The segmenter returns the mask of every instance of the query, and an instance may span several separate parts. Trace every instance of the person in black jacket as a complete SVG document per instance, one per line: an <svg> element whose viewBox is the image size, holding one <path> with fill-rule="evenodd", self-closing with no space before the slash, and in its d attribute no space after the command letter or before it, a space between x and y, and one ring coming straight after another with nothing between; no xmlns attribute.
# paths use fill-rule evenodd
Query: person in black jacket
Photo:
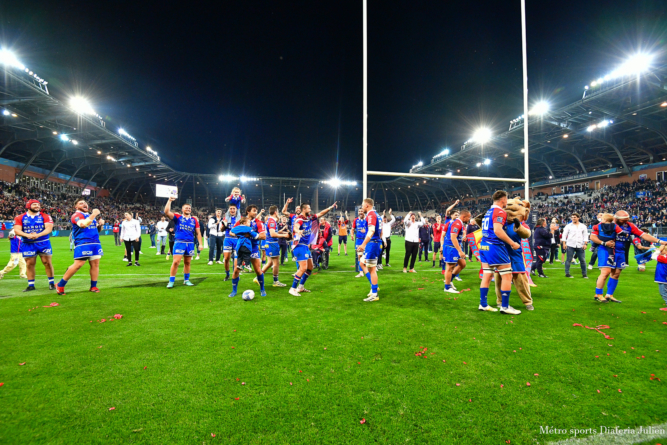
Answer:
<svg viewBox="0 0 667 445"><path fill-rule="evenodd" d="M550 232L546 228L546 220L543 218L539 218L536 224L533 236L534 241L535 253L536 253L532 267L531 273L534 273L536 269L541 278L547 278L543 271L543 265L548 258L551 251L551 243L552 237Z"/></svg>

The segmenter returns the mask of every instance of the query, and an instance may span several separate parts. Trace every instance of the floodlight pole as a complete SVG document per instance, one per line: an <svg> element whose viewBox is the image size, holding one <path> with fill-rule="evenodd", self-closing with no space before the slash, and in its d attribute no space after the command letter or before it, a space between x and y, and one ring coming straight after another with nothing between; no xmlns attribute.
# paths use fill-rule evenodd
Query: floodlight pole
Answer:
<svg viewBox="0 0 667 445"><path fill-rule="evenodd" d="M368 86L367 82L368 72L368 60L367 55L368 51L367 32L368 34L367 23L367 0L363 0L363 194L362 199L367 198L367 143L368 121Z"/></svg>
<svg viewBox="0 0 667 445"><path fill-rule="evenodd" d="M527 49L526 26L526 9L525 0L521 0L521 15L522 37L523 81L524 116L524 161L525 183L525 194L524 199L529 200L529 190L530 186L529 175L529 142L528 123L529 119L528 96L528 83L527 60Z"/></svg>

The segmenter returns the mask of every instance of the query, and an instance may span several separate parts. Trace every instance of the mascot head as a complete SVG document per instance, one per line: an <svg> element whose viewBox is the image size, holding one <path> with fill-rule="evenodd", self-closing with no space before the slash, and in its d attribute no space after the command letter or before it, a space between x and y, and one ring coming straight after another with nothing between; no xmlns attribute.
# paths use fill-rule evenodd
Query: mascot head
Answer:
<svg viewBox="0 0 667 445"><path fill-rule="evenodd" d="M507 213L507 218L508 222L514 222L515 232L523 239L529 238L531 234L531 230L524 227L520 224L527 221L530 211L530 204L528 201L518 198L514 198L508 200L505 210Z"/></svg>

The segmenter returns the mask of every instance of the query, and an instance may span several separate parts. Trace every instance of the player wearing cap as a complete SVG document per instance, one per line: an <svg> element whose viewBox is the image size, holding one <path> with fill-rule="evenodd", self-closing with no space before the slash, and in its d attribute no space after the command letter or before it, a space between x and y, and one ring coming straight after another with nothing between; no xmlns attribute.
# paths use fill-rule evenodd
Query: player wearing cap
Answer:
<svg viewBox="0 0 667 445"><path fill-rule="evenodd" d="M97 209L93 209L92 213L88 213L88 205L84 198L80 198L76 200L74 207L76 211L71 218L72 228L72 237L74 245L74 264L68 268L56 287L56 290L59 295L65 295L65 287L67 283L76 272L88 261L90 266L90 291L98 293L97 282L99 274L99 263L103 253L102 247L100 242L98 228L104 224L104 220L97 221L100 211Z"/></svg>
<svg viewBox="0 0 667 445"><path fill-rule="evenodd" d="M32 199L26 203L27 212L16 217L14 221L14 230L17 235L23 237L23 242L21 248L21 252L26 262L28 285L24 292L35 291L35 275L36 257L39 256L45 267L49 285L49 290L55 290L54 274L54 270L51 259L52 249L49 238L53 228L53 221L49 215L41 212L41 206L38 200Z"/></svg>

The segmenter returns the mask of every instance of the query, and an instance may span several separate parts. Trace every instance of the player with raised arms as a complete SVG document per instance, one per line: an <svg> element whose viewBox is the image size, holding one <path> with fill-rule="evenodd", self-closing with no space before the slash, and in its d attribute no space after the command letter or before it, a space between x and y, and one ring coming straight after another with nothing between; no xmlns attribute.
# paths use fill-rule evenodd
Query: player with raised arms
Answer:
<svg viewBox="0 0 667 445"><path fill-rule="evenodd" d="M442 232L442 254L445 265L445 284L444 291L450 293L459 293L452 283L452 277L457 275L466 267L465 254L461 246L463 241L465 226L470 220L471 216L470 211L464 210L460 212L456 212L456 219L452 220Z"/></svg>
<svg viewBox="0 0 667 445"><path fill-rule="evenodd" d="M318 214L310 215L311 208L309 204L301 204L301 214L296 218L292 228L294 240L293 255L295 255L298 266L298 270L294 277L293 283L289 293L294 296L300 296L300 292L311 292L304 287L306 281L312 272L314 266L310 252L309 245L316 242L319 230L319 218L336 208L337 204L335 201L332 206L328 207Z"/></svg>
<svg viewBox="0 0 667 445"><path fill-rule="evenodd" d="M301 215L301 206L296 206L295 213L289 213L288 208L289 204L293 202L294 198L288 198L286 201L284 206L282 210L282 214L288 217L289 222L289 226L293 229L296 218ZM294 252L292 252L293 260L295 263L298 272L299 266L298 262L296 262L296 258Z"/></svg>
<svg viewBox="0 0 667 445"><path fill-rule="evenodd" d="M175 227L175 241L173 251L173 261L171 266L169 282L167 286L170 289L174 287L176 274L181 261L183 258L184 266L184 285L189 286L195 286L190 280L190 268L192 257L195 256L195 235L199 243L198 250L202 250L203 243L198 219L192 215L192 207L188 204L182 205L182 214L175 213L171 211L171 204L176 198L171 196L165 206L164 212L167 218L174 221Z"/></svg>
<svg viewBox="0 0 667 445"><path fill-rule="evenodd" d="M382 240L381 236L382 232L382 219L374 209L374 201L370 198L365 198L362 204L362 208L366 215L365 220L367 227L367 233L362 243L357 247L357 251L361 251L365 253L359 262L365 265L368 270L367 277L371 284L371 292L363 301L370 302L379 301L378 290L377 264L381 250Z"/></svg>
<svg viewBox="0 0 667 445"><path fill-rule="evenodd" d="M65 295L65 287L68 282L79 270L88 261L90 268L90 292L100 293L100 291L97 286L100 259L103 255L103 250L100 241L98 228L103 226L104 220L100 219L98 223L97 218L100 214L99 209L93 209L91 214L88 213L89 207L85 199L79 197L75 202L74 207L76 211L71 217L72 229L72 237L74 245L74 262L66 271L62 278L56 286L56 290L59 295Z"/></svg>
<svg viewBox="0 0 667 445"><path fill-rule="evenodd" d="M609 214L603 214L600 223L594 226L589 239L598 245L598 266L600 270L600 274L596 283L595 295L594 299L604 303L612 302L622 303L613 296L622 270L626 268L625 251L632 235L651 242L666 245L667 241L662 241L642 231L634 224L629 222L630 215L621 209L613 217ZM609 278L606 295L602 295L607 278Z"/></svg>
<svg viewBox="0 0 667 445"><path fill-rule="evenodd" d="M224 199L226 203L227 201L230 205L230 209L232 207L237 207L237 213L240 209L241 204L246 202L245 196L241 194L241 189L237 187L234 187L230 196Z"/></svg>
<svg viewBox="0 0 667 445"><path fill-rule="evenodd" d="M223 220L223 224L225 228L225 234L223 246L223 253L226 276L224 281L228 281L230 278L230 261L232 266L235 270L236 264L234 257L235 248L236 250L237 239L236 235L232 233L231 229L234 227L239 219L237 207L233 206L229 208L227 213Z"/></svg>
<svg viewBox="0 0 667 445"><path fill-rule="evenodd" d="M250 255L250 262L256 274L258 284L260 285L261 296L267 296L265 289L264 276L262 269L259 245L261 241L266 239L266 229L264 225L258 217L258 207L255 205L250 205L245 208L246 218L250 219L250 231L254 233L250 240L251 244ZM238 258L239 261L232 276L232 283L233 287L232 292L227 296L234 297L237 295L237 289L240 279L241 261L247 258ZM237 228L240 224L240 220L233 226ZM238 239L237 244L242 241Z"/></svg>
<svg viewBox="0 0 667 445"><path fill-rule="evenodd" d="M507 204L507 195L505 191L499 190L492 195L493 204L484 217L482 223L482 238L480 242L480 256L482 264L483 276L480 286L480 303L478 310L483 311L498 312L495 308L489 306L487 300L489 285L494 273L494 267L498 269L501 279L500 287L501 291L501 305L500 312L504 314L518 315L522 312L513 308L509 304L512 281L512 274L511 261L505 245L509 245L514 250L519 249L521 245L510 239L504 228L507 222L507 214L504 209Z"/></svg>
<svg viewBox="0 0 667 445"><path fill-rule="evenodd" d="M56 290L54 279L54 270L51 259L52 253L52 249L50 241L50 235L53 229L53 219L48 215L41 212L41 205L38 200L32 199L26 203L27 212L16 217L14 221L14 232L23 238L21 252L26 262L28 282L28 286L23 292L35 291L35 274L36 258L38 255L45 267L49 285L49 290Z"/></svg>
<svg viewBox="0 0 667 445"><path fill-rule="evenodd" d="M266 223L268 235L266 239L267 243L266 254L269 258L269 261L262 267L262 274L265 274L269 268L273 268L273 287L285 287L287 286L279 281L280 247L279 242L279 238L283 238L287 239L291 236L288 232L278 231L278 207L274 205L269 207L269 215ZM253 281L259 285L259 280L257 276Z"/></svg>

